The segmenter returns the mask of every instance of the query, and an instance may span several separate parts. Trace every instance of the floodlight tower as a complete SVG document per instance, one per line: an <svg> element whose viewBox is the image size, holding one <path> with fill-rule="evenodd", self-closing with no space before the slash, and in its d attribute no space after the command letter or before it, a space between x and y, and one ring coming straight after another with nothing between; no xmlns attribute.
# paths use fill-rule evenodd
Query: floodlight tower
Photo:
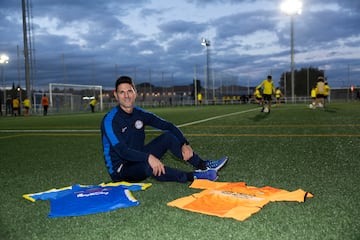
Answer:
<svg viewBox="0 0 360 240"><path fill-rule="evenodd" d="M6 101L6 92L5 75L4 73L5 69L5 64L7 64L9 60L9 57L7 55L3 54L0 57L1 70L1 74L3 85L3 93L4 97L3 95L4 101L3 100L4 105ZM0 110L1 112L1 108Z"/></svg>
<svg viewBox="0 0 360 240"><path fill-rule="evenodd" d="M295 101L295 83L294 77L295 79L294 72L294 65L295 67L294 58L294 16L296 15L300 15L302 12L302 2L299 0L285 0L281 5L281 10L286 14L290 16L290 20L291 30L290 28L291 34L291 96L293 104Z"/></svg>
<svg viewBox="0 0 360 240"><path fill-rule="evenodd" d="M205 96L207 102L208 100L207 91L208 85L209 87L210 77L210 54L209 49L210 45L210 41L204 38L202 38L201 45L205 47L206 47L206 77L205 92Z"/></svg>
<svg viewBox="0 0 360 240"><path fill-rule="evenodd" d="M23 34L24 51L25 69L25 78L26 92L28 97L31 98L31 83L33 85L36 72L36 61L34 43L35 43L34 38L33 32L32 9L32 0L21 0L22 6L22 12Z"/></svg>

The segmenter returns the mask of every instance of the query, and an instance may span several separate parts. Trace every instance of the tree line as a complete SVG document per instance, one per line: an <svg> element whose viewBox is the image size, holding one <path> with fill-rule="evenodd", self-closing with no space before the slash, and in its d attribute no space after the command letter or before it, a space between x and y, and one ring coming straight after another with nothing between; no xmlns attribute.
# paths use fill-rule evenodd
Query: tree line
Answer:
<svg viewBox="0 0 360 240"><path fill-rule="evenodd" d="M324 75L324 71L317 68L311 67L307 68L302 68L299 70L295 70L294 73L294 94L297 96L306 96L316 84L318 76L324 76L326 81L327 78ZM291 72L283 72L280 78L279 85L282 90L287 93L291 93Z"/></svg>

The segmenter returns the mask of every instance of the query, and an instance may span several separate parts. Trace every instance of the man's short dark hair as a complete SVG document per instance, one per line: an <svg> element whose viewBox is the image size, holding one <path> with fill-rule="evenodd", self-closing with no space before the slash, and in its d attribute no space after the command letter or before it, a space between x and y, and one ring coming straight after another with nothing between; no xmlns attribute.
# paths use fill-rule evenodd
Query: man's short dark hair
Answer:
<svg viewBox="0 0 360 240"><path fill-rule="evenodd" d="M119 85L123 83L126 83L130 84L135 90L135 85L131 77L127 76L120 76L116 81L115 86L115 90L117 90L118 85Z"/></svg>

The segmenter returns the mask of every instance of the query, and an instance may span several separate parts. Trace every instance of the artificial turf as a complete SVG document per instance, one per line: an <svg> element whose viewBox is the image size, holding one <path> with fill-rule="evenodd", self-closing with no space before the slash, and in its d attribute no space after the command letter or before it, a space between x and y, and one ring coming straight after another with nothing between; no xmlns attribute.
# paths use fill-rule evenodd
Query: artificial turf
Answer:
<svg viewBox="0 0 360 240"><path fill-rule="evenodd" d="M254 105L237 105L159 108L149 109L158 115L179 125L197 153L204 158L216 158L226 155L231 159L219 173L219 181L245 181L248 185L259 187L267 185L291 191L300 188L313 193L314 197L304 203L278 202L268 204L262 210L243 222L190 212L166 206L167 202L200 191L188 188L188 184L157 182L150 178L145 181L153 184L150 189L133 193L140 202L140 206L87 216L48 219L49 201L30 202L22 198L23 194L36 192L77 184L97 184L110 181L104 165L99 128L104 113L18 117L0 117L0 150L2 192L0 196L0 239L179 239L360 239L359 211L360 205L359 171L360 147L360 103L330 103L326 109L310 110L303 104L291 104L273 108L270 114L263 113ZM167 154L163 160L166 165L191 171L189 166ZM148 140L155 136L158 132L149 132Z"/></svg>

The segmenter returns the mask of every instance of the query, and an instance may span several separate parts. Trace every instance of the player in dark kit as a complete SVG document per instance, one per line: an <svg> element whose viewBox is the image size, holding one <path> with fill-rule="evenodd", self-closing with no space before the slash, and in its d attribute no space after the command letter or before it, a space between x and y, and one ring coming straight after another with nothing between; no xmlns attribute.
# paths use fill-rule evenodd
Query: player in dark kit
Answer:
<svg viewBox="0 0 360 240"><path fill-rule="evenodd" d="M124 76L118 78L115 84L115 88L114 95L119 104L104 116L101 127L103 151L106 166L113 181L122 181L135 182L144 180L149 177L153 177L159 181L166 181L187 182L196 179L208 179L214 181L217 179L217 171L227 162L228 158L224 157L219 160L202 160L191 148L187 140L179 129L173 124L145 110L135 106L136 95L137 95L134 83L130 77ZM176 157L186 161L192 165L196 170L192 172L186 172L166 166L160 160L168 150ZM145 126L150 126L163 131L163 133L145 145Z"/></svg>

